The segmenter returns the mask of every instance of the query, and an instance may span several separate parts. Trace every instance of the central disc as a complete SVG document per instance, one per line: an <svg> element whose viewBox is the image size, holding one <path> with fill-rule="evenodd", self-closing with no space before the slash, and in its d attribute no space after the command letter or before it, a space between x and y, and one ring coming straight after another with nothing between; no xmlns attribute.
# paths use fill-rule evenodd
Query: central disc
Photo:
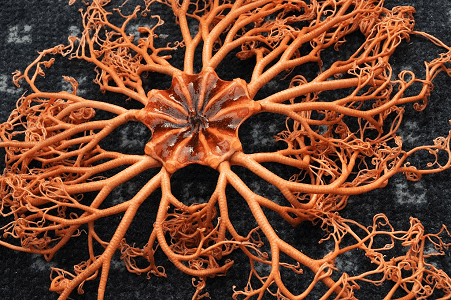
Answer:
<svg viewBox="0 0 451 300"><path fill-rule="evenodd" d="M174 77L171 86L168 90L153 90L148 94L149 102L137 115L138 120L147 125L152 132L152 137L145 147L145 153L162 162L166 169L172 173L186 165L195 163L210 166L214 169L223 161L228 159L233 153L242 149L238 136L238 128L242 122L257 111L259 105L249 98L245 81L238 79L231 81L220 80L214 71L204 71L195 75L189 75L182 73Z"/></svg>

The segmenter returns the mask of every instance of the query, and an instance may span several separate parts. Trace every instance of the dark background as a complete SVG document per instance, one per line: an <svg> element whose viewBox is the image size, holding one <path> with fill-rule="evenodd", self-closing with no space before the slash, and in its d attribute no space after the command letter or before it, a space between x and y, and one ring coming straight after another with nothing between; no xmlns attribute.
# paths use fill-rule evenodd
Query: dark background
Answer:
<svg viewBox="0 0 451 300"><path fill-rule="evenodd" d="M2 0L0 4L0 122L5 121L20 96L27 91L27 86L18 89L12 84L11 73L16 70L22 70L35 59L38 51L66 42L66 36L80 33L80 15L77 10L83 5L67 6L68 1L32 0ZM395 176L385 188L351 198L348 205L340 214L370 226L374 213L385 213L397 229L407 229L410 215L421 220L427 232L436 232L443 223L451 228L451 199L450 170L441 173L424 177L420 182L409 182L401 175ZM48 291L50 267L55 266L71 270L71 265L85 259L84 243L75 239L57 254L51 262L47 262L40 256L16 252L4 248L0 248L0 299L57 299L57 294ZM118 256L112 262L105 299L190 299L194 291L190 277L173 268L164 256L159 257L161 263L166 267L168 278L152 278L148 281L145 275L138 276L127 272ZM450 127L448 121L451 117L450 104L450 79L443 75L434 82L435 87L426 111L415 113L407 107L406 122L401 129L407 146L429 143L434 137L446 135ZM386 6L411 5L416 8L416 28L439 37L447 44L451 45L451 1L399 1L386 1ZM57 63L47 74L46 81L40 80L42 90L58 91L67 88L60 75L71 75L80 82L80 95L92 99L105 99L91 82L94 75L92 68L78 61L67 62L65 58L57 57ZM174 188L186 202L197 202L208 199L217 176L216 172L207 168L193 166L175 174L172 183ZM248 274L248 262L244 255L238 252L233 255L236 263L225 277L209 279L206 291L210 292L212 299L231 299L233 285L243 290ZM273 126L273 121L264 116L259 119L250 119L241 129L243 144L246 151L260 151L275 147L271 137L284 128ZM432 60L440 51L424 39L413 37L410 43L404 43L392 59L392 63L400 69L408 68L421 70L424 60ZM276 228L281 236L294 243L305 252L325 251L315 242L322 237L317 228L306 225L293 229L287 224L282 226L276 221ZM132 148L142 148L149 134L145 129L124 127L109 143L126 151ZM146 240L153 219L157 201L156 197L155 202L143 208L138 220L129 231L128 237L137 241ZM232 221L245 227L252 223L249 212L237 202L230 207ZM242 173L253 190L259 189L269 197L278 197L276 193L250 174ZM368 289L355 294L361 299L382 299L386 287L374 288L362 285ZM73 299L96 299L97 281L85 283L85 295L73 295ZM226 64L222 67L223 77L239 77L245 65ZM435 265L451 275L451 260L449 250L445 256L435 260ZM358 270L361 258L356 256L342 262L347 270ZM118 220L112 220L98 225L113 229ZM127 197L127 190L115 191L114 197ZM297 286L303 284L295 277L290 281ZM314 292L310 299L317 299ZM169 26L165 31L171 33ZM270 87L277 89L277 84Z"/></svg>

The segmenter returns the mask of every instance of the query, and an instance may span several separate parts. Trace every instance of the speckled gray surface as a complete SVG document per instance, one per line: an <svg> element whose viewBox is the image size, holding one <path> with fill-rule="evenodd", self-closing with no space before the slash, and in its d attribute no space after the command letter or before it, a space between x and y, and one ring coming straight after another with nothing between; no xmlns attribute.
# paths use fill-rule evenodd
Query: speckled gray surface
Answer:
<svg viewBox="0 0 451 300"><path fill-rule="evenodd" d="M37 51L65 42L68 35L78 35L79 15L76 6L67 6L67 0L1 0L0 8L0 121L4 122L19 96L27 91L26 87L16 89L11 80L11 73L16 70L23 70L36 56ZM385 213L396 228L407 228L410 215L419 218L423 223L427 231L436 232L441 224L451 225L451 196L450 171L424 177L420 182L407 182L403 176L395 176L386 188L351 198L347 207L341 214L369 225L374 213ZM49 263L41 257L0 248L0 299L22 300L29 299L56 299L57 295L48 291L50 266L68 267L85 259L83 244L75 241L66 247ZM167 267L168 278L154 278L147 280L145 276L130 275L116 256L113 262L107 287L106 299L191 299L194 290L191 285L191 278L175 269L161 256L162 264ZM451 79L440 75L435 82L435 88L428 108L423 112L414 114L408 111L401 133L407 146L426 143L436 136L445 135L449 128L448 121L451 117ZM417 29L431 33L451 46L451 0L427 1L387 0L387 5L413 5L416 9ZM198 202L209 198L217 173L204 167L189 167L184 171L175 173L173 184L179 196L186 202ZM102 97L92 83L93 71L84 64L75 61L71 62L58 58L59 64L55 66L41 86L45 89L57 91L68 87L59 75L71 75L81 83L79 94L90 98ZM250 151L271 149L275 145L272 138L281 128L274 125L274 121L264 116L249 120L242 129L243 146ZM207 289L213 299L231 299L232 285L243 288L247 277L247 259L237 252L233 257L237 262L227 276L209 280ZM423 57L430 59L438 52L430 44L419 38L413 38L409 44L402 45L392 60L400 69L421 69ZM294 228L275 222L279 234L290 241L295 241L304 251L313 253L319 251L316 242L311 242L316 231L307 225ZM149 136L145 128L123 127L108 143L125 151L132 151L143 146ZM139 220L130 230L130 237L138 241L147 238L146 231L152 224L158 199L143 207ZM231 217L238 227L252 226L247 208L232 200L230 204ZM270 195L276 202L278 193L253 176L243 173L252 190ZM130 184L114 191L113 201L120 201L146 180L144 176ZM358 271L360 257L351 255L336 262L349 272ZM95 299L97 283L86 283L84 295L73 295L73 299ZM383 294L377 287L357 294L362 299L381 299ZM451 260L449 251L445 257L436 259L435 264L451 274ZM223 70L224 76L240 76L241 71L234 67L233 70ZM108 229L118 220L112 220L112 224L107 223L99 224ZM294 277L292 284L302 284ZM268 86L268 92L276 86Z"/></svg>

